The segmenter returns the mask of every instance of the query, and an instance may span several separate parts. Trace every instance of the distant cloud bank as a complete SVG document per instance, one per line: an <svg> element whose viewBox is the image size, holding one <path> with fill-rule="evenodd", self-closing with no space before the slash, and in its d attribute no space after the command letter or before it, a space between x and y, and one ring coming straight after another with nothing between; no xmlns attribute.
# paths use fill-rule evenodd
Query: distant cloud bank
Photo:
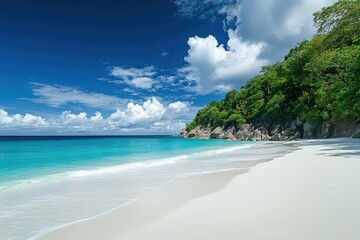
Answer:
<svg viewBox="0 0 360 240"><path fill-rule="evenodd" d="M155 134L170 133L178 132L185 124L183 118L187 118L188 113L193 115L194 109L191 114L191 103L178 101L165 105L159 101L155 96L140 104L133 102L129 102L124 110L118 109L105 118L100 111L96 111L94 115L90 116L85 112L80 112L76 114L68 110L63 112L58 116L45 118L27 113L23 115L19 114L10 114L3 109L0 109L0 129L2 133L21 133L23 129L25 133L34 133L49 132L63 134L84 132L85 133L120 134L135 132L137 134L147 134L151 133Z"/></svg>

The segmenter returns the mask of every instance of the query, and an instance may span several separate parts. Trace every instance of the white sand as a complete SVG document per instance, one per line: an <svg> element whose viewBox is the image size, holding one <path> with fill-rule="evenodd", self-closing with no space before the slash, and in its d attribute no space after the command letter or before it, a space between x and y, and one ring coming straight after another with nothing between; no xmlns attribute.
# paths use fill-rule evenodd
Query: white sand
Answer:
<svg viewBox="0 0 360 240"><path fill-rule="evenodd" d="M87 239L110 239L133 240L137 239L176 240L226 239L265 240L295 239L308 240L360 240L360 140L331 140L329 141L313 141L300 144L301 149L269 162L261 164L251 169L248 173L240 174L235 171L213 174L185 179L167 185L142 198L138 201L126 207L118 209L93 219L70 225L51 232L38 239Z"/></svg>

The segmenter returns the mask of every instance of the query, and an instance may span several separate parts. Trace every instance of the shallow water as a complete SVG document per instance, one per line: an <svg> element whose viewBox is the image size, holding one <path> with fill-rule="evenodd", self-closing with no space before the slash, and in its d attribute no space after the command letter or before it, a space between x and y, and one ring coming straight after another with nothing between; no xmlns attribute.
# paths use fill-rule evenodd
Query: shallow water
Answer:
<svg viewBox="0 0 360 240"><path fill-rule="evenodd" d="M91 217L132 201L141 193L177 178L231 169L246 168L281 155L292 149L292 144L241 142L218 140L192 140L174 137L122 137L118 138L88 138L52 140L47 139L37 140L0 141L0 186L0 239L26 239L58 226L82 219Z"/></svg>

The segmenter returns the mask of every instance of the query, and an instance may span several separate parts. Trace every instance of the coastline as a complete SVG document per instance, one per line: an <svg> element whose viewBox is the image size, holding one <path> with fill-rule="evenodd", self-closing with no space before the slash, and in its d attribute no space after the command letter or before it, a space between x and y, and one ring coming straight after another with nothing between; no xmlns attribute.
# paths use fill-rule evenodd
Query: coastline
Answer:
<svg viewBox="0 0 360 240"><path fill-rule="evenodd" d="M360 148L355 140L343 139L319 140L300 141L295 144L302 148L251 168L246 174L243 169L207 174L180 179L162 186L141 196L137 201L94 218L67 225L33 238L34 239L128 239L237 239L240 235L247 239L358 239L360 235L360 208L357 204L360 200L360 189L356 187L359 178L357 173L360 168Z"/></svg>
<svg viewBox="0 0 360 240"><path fill-rule="evenodd" d="M175 210L195 199L200 198L221 190L234 178L238 175L247 172L247 169L238 169L212 173L204 174L177 179L173 181L160 186L142 194L138 199L126 205L117 207L109 211L90 218L63 225L50 231L30 239L38 240L39 239L113 239L114 237L112 233L121 227L121 231L116 234L116 238L123 237L127 234L137 230L141 226L145 226L155 220L162 217L162 216ZM100 233L97 229L102 229Z"/></svg>

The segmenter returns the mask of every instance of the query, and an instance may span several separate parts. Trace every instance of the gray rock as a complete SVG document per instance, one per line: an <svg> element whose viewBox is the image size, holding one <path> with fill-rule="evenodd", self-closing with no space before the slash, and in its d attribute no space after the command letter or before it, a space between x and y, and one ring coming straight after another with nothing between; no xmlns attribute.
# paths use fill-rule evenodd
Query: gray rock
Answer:
<svg viewBox="0 0 360 240"><path fill-rule="evenodd" d="M261 141L262 139L262 134L260 130L256 129L256 131L255 129L252 135L252 140L257 141Z"/></svg>
<svg viewBox="0 0 360 240"><path fill-rule="evenodd" d="M307 122L305 122L305 124L303 126L303 138L306 139L312 139L313 137L313 132L315 128L315 126Z"/></svg>
<svg viewBox="0 0 360 240"><path fill-rule="evenodd" d="M219 127L217 127L211 132L210 137L215 139L219 139L224 137L223 128Z"/></svg>
<svg viewBox="0 0 360 240"><path fill-rule="evenodd" d="M233 127L227 130L226 131L224 134L223 138L226 139L232 140L236 140L235 133L235 128Z"/></svg>
<svg viewBox="0 0 360 240"><path fill-rule="evenodd" d="M360 138L360 131L356 133L351 137L354 138Z"/></svg>
<svg viewBox="0 0 360 240"><path fill-rule="evenodd" d="M268 131L265 127L261 127L256 130L260 131L260 140L263 140L261 141L265 140L265 141L270 139L270 137Z"/></svg>
<svg viewBox="0 0 360 240"><path fill-rule="evenodd" d="M188 138L188 133L185 128L181 130L180 135L181 136L185 137L183 138Z"/></svg>
<svg viewBox="0 0 360 240"><path fill-rule="evenodd" d="M271 135L275 135L273 134L278 133L280 132L280 128L281 128L279 124L275 125L274 125L271 130Z"/></svg>
<svg viewBox="0 0 360 240"><path fill-rule="evenodd" d="M272 140L275 141L281 141L281 137L280 133L274 133L272 136Z"/></svg>
<svg viewBox="0 0 360 240"><path fill-rule="evenodd" d="M235 135L235 137L239 140L245 141L248 140L252 140L253 136L253 132L254 128L249 124L244 124L241 128Z"/></svg>
<svg viewBox="0 0 360 240"><path fill-rule="evenodd" d="M191 130L188 134L188 138L193 138L197 136L197 131L195 129Z"/></svg>
<svg viewBox="0 0 360 240"><path fill-rule="evenodd" d="M224 139L232 140L236 140L236 138L233 133L229 132L231 133L226 133L226 136L225 134Z"/></svg>
<svg viewBox="0 0 360 240"><path fill-rule="evenodd" d="M198 127L195 128L190 131L187 135L188 138L193 138L206 139L210 138L210 134L211 132L207 129L203 129L198 126Z"/></svg>

